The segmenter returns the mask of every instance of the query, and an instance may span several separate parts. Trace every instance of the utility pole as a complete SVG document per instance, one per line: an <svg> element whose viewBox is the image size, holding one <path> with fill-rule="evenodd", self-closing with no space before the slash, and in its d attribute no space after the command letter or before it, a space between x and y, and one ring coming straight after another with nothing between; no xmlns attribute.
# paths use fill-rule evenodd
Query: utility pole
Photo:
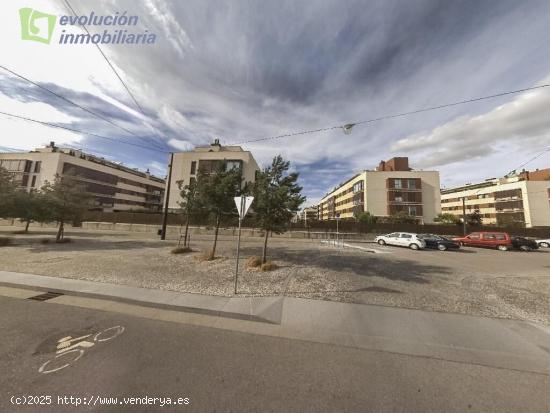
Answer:
<svg viewBox="0 0 550 413"><path fill-rule="evenodd" d="M169 171L168 176L166 191L165 198L163 218L162 224L161 235L161 240L166 240L166 233L168 214L168 209L170 193L171 181L172 173L173 159L174 155L173 151L170 155Z"/></svg>
<svg viewBox="0 0 550 413"><path fill-rule="evenodd" d="M466 218L466 214L465 197L462 197L462 211L463 229L463 235L466 236L467 229Z"/></svg>

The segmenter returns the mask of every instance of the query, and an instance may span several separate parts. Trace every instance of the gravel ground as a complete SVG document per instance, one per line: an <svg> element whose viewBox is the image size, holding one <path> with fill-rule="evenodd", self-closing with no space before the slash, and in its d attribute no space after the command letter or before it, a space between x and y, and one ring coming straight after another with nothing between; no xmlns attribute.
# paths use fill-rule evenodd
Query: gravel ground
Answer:
<svg viewBox="0 0 550 413"><path fill-rule="evenodd" d="M261 252L261 238L246 238L242 240L239 278L239 295L286 295L300 297L382 305L497 317L523 319L550 325L550 249L530 253L510 252L466 248L459 252L419 251L366 244L356 244L383 253L371 253L355 249L339 249L312 241L274 238L270 240L270 256L279 267L276 271L264 272L244 268L246 259ZM202 261L197 258L211 246L211 238L206 236L193 240L193 253L176 255L169 253L176 244L172 241L158 241L149 234L123 234L72 231L69 235L74 241L68 244L40 243L46 236L46 231L29 235L13 235L15 246L0 247L0 269L10 271L114 283L150 288L229 296L233 294L235 265L235 239L231 237L220 237L216 261ZM4 227L0 235L8 235Z"/></svg>

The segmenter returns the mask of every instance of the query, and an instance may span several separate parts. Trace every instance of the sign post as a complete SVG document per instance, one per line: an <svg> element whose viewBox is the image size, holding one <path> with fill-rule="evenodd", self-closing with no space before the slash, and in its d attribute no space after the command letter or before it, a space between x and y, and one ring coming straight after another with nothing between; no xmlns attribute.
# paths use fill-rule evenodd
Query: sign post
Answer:
<svg viewBox="0 0 550 413"><path fill-rule="evenodd" d="M234 293L236 296L237 292L238 272L240 252L241 227L242 222L247 212L253 201L254 197L249 197L242 196L240 197L233 197L238 211L239 220L237 251L236 265L235 280Z"/></svg>
<svg viewBox="0 0 550 413"><path fill-rule="evenodd" d="M338 247L339 241L339 225L340 213L337 213L336 216L336 244Z"/></svg>

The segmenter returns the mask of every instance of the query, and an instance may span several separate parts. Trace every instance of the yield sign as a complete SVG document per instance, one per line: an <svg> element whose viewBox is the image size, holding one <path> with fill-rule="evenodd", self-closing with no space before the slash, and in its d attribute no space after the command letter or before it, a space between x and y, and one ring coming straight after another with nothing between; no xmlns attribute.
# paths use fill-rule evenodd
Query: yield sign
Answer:
<svg viewBox="0 0 550 413"><path fill-rule="evenodd" d="M240 220L244 218L254 199L255 198L251 196L248 196L244 197L234 197L235 202L238 212Z"/></svg>

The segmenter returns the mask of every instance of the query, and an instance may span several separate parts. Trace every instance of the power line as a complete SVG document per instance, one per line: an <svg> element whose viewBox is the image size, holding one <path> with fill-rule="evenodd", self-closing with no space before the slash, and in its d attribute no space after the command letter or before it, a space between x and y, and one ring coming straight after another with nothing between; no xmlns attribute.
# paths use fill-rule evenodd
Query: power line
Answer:
<svg viewBox="0 0 550 413"><path fill-rule="evenodd" d="M503 92L496 94L459 101L411 111L388 115L346 124L310 130L301 131L268 137L256 138L239 142L229 143L229 145L233 145L257 142L262 141L278 139L288 137L315 133L337 129L341 129L345 127L351 128L357 125L376 122L383 120L391 119L440 109L494 98L548 87L550 86L550 84L545 84L541 85L510 91Z"/></svg>
<svg viewBox="0 0 550 413"><path fill-rule="evenodd" d="M136 106L142 114L143 116L148 117L145 113L143 109L127 85L101 48L96 42L95 45L96 47L115 75L123 86L126 91L133 101ZM75 17L78 17L78 15L70 4L68 0L64 0L65 4ZM80 25L83 30L89 35L91 35L86 26ZM153 127L153 132L156 136L158 138L162 141L158 135L154 131L154 127Z"/></svg>
<svg viewBox="0 0 550 413"><path fill-rule="evenodd" d="M164 150L156 149L151 147L129 142L121 141L113 138L107 137L93 133L80 130L60 125L42 121L1 111L0 110L0 114L31 122L40 124L54 128L62 129L86 135L94 136L94 137L111 141L121 144L129 145L142 148L151 151L162 153L171 153Z"/></svg>
<svg viewBox="0 0 550 413"><path fill-rule="evenodd" d="M134 136L142 140L146 138L140 136L129 130L121 126L107 118L75 102L40 84L0 64L0 68L21 79L26 81L51 94L73 105L94 116L105 121L121 130Z"/></svg>

